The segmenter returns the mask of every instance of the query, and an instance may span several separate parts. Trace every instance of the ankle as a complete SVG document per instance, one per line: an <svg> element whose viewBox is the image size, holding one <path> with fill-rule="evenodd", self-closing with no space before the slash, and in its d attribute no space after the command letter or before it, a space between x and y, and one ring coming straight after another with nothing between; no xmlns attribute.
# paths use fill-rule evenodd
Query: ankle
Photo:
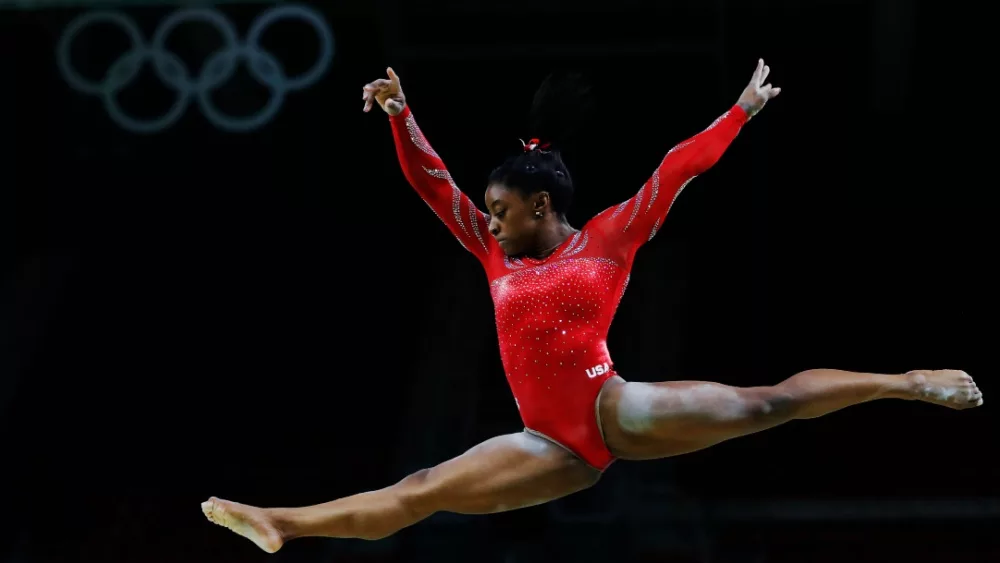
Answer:
<svg viewBox="0 0 1000 563"><path fill-rule="evenodd" d="M282 542L286 542L297 537L296 528L291 510L284 508L267 508L263 510L268 521L278 533L280 535Z"/></svg>
<svg viewBox="0 0 1000 563"><path fill-rule="evenodd" d="M911 400L917 399L922 393L923 389L927 384L926 370L912 370L896 376L898 380L898 386L893 396L900 399Z"/></svg>

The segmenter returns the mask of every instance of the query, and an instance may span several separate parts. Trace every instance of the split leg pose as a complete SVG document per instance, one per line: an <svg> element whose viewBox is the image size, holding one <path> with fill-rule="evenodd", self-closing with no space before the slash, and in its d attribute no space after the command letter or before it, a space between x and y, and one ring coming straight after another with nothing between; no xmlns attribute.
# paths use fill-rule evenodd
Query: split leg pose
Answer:
<svg viewBox="0 0 1000 563"><path fill-rule="evenodd" d="M402 170L409 183L487 272L504 369L525 427L523 431L493 438L440 465L416 472L387 487L312 506L285 508L259 508L213 497L201 505L208 519L250 539L265 551L274 552L291 539L310 536L379 540L441 511L468 514L488 514L541 504L593 486L614 459L649 460L684 454L796 420L816 418L853 405L881 399L917 400L958 410L982 405L982 395L969 374L954 370L923 370L884 374L822 369L803 371L771 386L739 387L696 381L627 382L615 371L606 344L606 334L626 285L636 251L655 236L675 199L689 182L713 166L743 127L780 90L765 82L770 69L761 60L737 102L703 131L672 148L637 194L595 216L578 230L565 219L574 184L557 150L533 138L489 175L484 201L488 214L479 210L459 188L417 125L394 72L363 87L364 111L377 104L388 114Z"/></svg>

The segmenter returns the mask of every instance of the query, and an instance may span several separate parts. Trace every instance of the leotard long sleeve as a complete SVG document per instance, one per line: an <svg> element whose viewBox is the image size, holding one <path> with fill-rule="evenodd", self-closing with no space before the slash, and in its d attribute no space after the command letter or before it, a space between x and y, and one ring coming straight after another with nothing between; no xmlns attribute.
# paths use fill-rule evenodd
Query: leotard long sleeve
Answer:
<svg viewBox="0 0 1000 563"><path fill-rule="evenodd" d="M503 252L488 231L488 217L458 188L440 157L429 144L418 127L407 104L401 113L390 118L398 158L405 177L418 194L430 207L462 245L485 264L489 256Z"/></svg>
<svg viewBox="0 0 1000 563"><path fill-rule="evenodd" d="M681 192L691 181L711 168L718 161L749 119L740 105L734 105L702 132L674 146L665 156L652 175L635 195L627 200L600 213L595 218L608 240L623 251L630 261L636 250L653 238L662 225L667 214Z"/></svg>

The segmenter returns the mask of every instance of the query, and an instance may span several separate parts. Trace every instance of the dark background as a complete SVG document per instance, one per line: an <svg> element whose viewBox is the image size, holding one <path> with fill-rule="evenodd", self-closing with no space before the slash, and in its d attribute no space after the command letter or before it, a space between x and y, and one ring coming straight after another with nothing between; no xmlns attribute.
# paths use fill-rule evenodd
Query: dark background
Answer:
<svg viewBox="0 0 1000 563"><path fill-rule="evenodd" d="M8 279L10 365L0 380L0 466L6 474L0 496L0 561L371 561L982 562L1000 560L1000 511L991 333L989 182L966 175L975 140L960 130L960 110L982 111L953 87L970 88L953 36L978 15L938 2L576 2L571 10L552 2L408 2L386 0L320 7L337 41L333 64L316 85L288 95L276 119L246 134L219 131L192 105L179 122L158 134L133 135L111 122L98 99L69 89L55 63L55 44L81 7L2 12L7 135L16 243ZM386 485L521 425L500 365L488 288L482 271L413 192L400 173L386 116L361 113L360 86L396 69L417 120L463 190L480 204L488 171L527 137L527 110L537 84L552 69L581 68L595 80L600 103L578 151L565 155L578 185L573 225L635 193L671 146L703 129L736 101L761 56L783 93L746 127L720 162L685 190L656 239L641 251L608 341L619 372L630 380L708 379L734 385L767 385L814 366L889 373L921 368L961 368L975 376L987 399L982 409L960 412L919 404L884 401L785 426L674 459L613 465L596 488L548 505L490 516L437 515L384 541L297 539L273 556L205 520L198 504L212 495L266 507L312 504ZM303 26L285 22L263 38L292 75L314 61L316 38ZM128 46L107 26L74 43L74 62L94 79ZM148 67L118 98L135 115L153 116L170 106L171 94ZM227 112L247 114L265 103L268 92L242 70L213 97ZM218 45L210 27L179 27L169 44L194 70ZM124 7L149 37L173 7ZM244 31L267 4L227 4L218 7Z"/></svg>

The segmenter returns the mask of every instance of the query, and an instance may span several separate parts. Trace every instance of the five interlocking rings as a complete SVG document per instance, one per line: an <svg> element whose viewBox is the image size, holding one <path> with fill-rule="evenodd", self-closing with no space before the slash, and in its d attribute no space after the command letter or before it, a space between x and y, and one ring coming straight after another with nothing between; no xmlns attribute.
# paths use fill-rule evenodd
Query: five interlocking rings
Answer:
<svg viewBox="0 0 1000 563"><path fill-rule="evenodd" d="M223 15L212 9L192 8L174 12L160 23L148 45L136 23L126 15L113 11L96 11L83 14L66 27L57 49L58 66L69 85L80 92L101 97L110 118L126 130L137 133L158 133L171 126L179 120L193 99L197 101L204 116L219 129L234 132L243 132L255 129L271 120L280 109L286 93L308 87L316 83L330 65L334 52L333 34L321 16L310 8L298 5L280 5L271 8L258 16L251 24L246 40L241 42L234 24ZM319 37L320 51L317 60L309 70L296 77L287 77L279 61L260 45L261 36L270 25L281 19L298 19L313 27ZM102 80L92 81L81 76L72 65L70 57L72 43L82 30L97 23L110 23L119 26L131 40L131 49L122 54L109 68ZM135 80L145 62L151 62L159 79L177 93L176 101L163 116L144 120L127 115L116 100L118 92ZM248 116L236 117L224 114L216 108L211 99L212 92L232 77L241 61L246 62L247 69L256 81L269 88L271 96L264 108ZM200 74L192 77L186 65L177 55L167 50L165 44L171 32L180 24L205 22L216 28L222 37L224 44L219 50L211 54L202 66Z"/></svg>

